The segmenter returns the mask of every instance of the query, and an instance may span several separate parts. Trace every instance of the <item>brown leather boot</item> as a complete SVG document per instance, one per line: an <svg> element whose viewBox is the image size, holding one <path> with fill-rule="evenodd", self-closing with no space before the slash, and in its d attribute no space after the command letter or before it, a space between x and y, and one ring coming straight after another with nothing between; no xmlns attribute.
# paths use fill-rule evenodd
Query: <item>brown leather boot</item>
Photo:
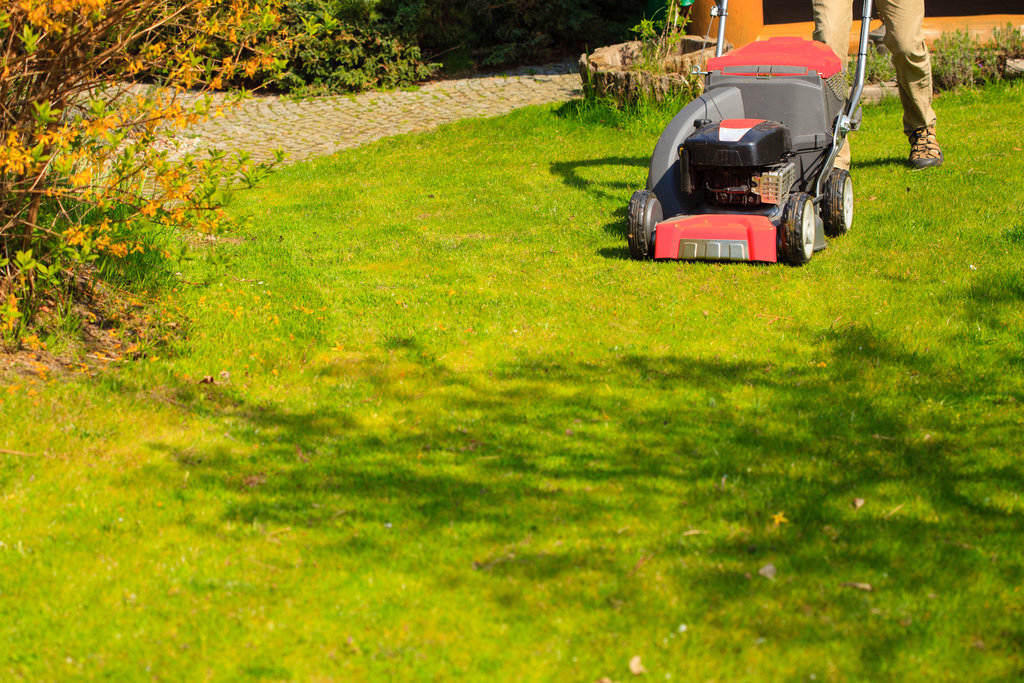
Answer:
<svg viewBox="0 0 1024 683"><path fill-rule="evenodd" d="M908 163L917 170L941 165L944 159L942 151L937 142L935 126L927 126L915 130L908 134L911 147Z"/></svg>

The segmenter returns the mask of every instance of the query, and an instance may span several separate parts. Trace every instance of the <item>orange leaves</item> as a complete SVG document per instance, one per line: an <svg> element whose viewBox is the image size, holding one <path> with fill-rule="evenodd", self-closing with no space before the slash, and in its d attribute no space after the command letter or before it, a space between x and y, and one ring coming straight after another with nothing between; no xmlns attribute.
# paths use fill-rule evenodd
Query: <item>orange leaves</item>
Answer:
<svg viewBox="0 0 1024 683"><path fill-rule="evenodd" d="M72 174L69 178L70 184L75 187L85 187L91 183L93 176L93 169L91 166L87 166L77 172Z"/></svg>
<svg viewBox="0 0 1024 683"><path fill-rule="evenodd" d="M0 172L7 172L19 175L26 173L31 167L33 159L32 155L28 148L21 143L21 138L16 131L10 130L4 143L0 148Z"/></svg>
<svg viewBox="0 0 1024 683"><path fill-rule="evenodd" d="M31 26L52 34L60 34L67 30L69 26L76 26L95 18L97 14L102 12L108 4L106 0L21 0L12 6L12 13L17 18L22 18L26 25Z"/></svg>
<svg viewBox="0 0 1024 683"><path fill-rule="evenodd" d="M52 148L66 148L70 143L74 135L69 125L65 124L57 128L42 131L36 137L37 143Z"/></svg>
<svg viewBox="0 0 1024 683"><path fill-rule="evenodd" d="M38 2L33 2L30 0L23 0L19 5L25 11L28 22L33 25L45 29L52 23L48 9L45 4Z"/></svg>
<svg viewBox="0 0 1024 683"><path fill-rule="evenodd" d="M7 295L6 301L0 307L0 330L7 332L12 332L22 316L18 306L18 302L13 293Z"/></svg>
<svg viewBox="0 0 1024 683"><path fill-rule="evenodd" d="M123 258L129 254L129 247L124 243L115 243L110 245L106 248L106 252L118 258Z"/></svg>
<svg viewBox="0 0 1024 683"><path fill-rule="evenodd" d="M166 0L9 0L0 11L5 33L14 39L0 42L0 89L9 95L0 111L0 197L0 303L0 333L21 330L29 297L69 276L92 278L98 270L87 266L98 259L125 259L146 249L140 230L154 222L213 233L222 229L228 217L219 207L219 189L239 177L239 167L248 164L244 182L251 183L273 165L219 157L173 159L167 137L173 127L186 128L216 109L207 101L180 97L188 88L210 81L219 88L237 73L253 76L274 63L274 58L252 47L253 36L267 37L266 10L280 0L200 0L192 4ZM201 49L213 39L221 40L233 30L236 41L225 60ZM142 72L158 81L160 88L124 83ZM8 257L17 250L33 255L31 265Z"/></svg>
<svg viewBox="0 0 1024 683"><path fill-rule="evenodd" d="M73 226L62 233L63 236L67 245L72 246L82 245L88 237L88 232L81 226Z"/></svg>

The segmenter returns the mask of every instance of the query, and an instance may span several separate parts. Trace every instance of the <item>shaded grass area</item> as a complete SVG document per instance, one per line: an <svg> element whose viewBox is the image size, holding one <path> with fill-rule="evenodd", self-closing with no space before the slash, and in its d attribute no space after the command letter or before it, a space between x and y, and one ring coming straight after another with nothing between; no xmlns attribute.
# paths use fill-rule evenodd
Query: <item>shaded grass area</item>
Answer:
<svg viewBox="0 0 1024 683"><path fill-rule="evenodd" d="M635 654L654 678L1013 678L1024 673L1022 442L1024 434L1023 192L1019 185L1020 85L939 99L945 166L922 174L906 171L898 104L869 108L853 146L858 213L853 230L803 268L637 263L625 259L624 204L646 177L646 161L663 120L647 115L630 124L605 111L539 108L391 140L289 169L232 207L250 222L240 242L194 252L171 296L190 312L189 330L167 353L84 382L12 382L2 393L0 432L0 455L0 671L7 677L315 678L625 679Z"/></svg>

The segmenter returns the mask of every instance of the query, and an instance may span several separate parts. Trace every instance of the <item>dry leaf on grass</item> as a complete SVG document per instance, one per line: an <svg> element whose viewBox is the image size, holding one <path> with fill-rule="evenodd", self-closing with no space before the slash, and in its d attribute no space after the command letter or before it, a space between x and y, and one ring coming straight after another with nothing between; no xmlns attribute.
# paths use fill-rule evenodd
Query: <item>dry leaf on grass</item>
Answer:
<svg viewBox="0 0 1024 683"><path fill-rule="evenodd" d="M770 563L762 567L758 570L758 574L764 577L769 579L774 580L777 573L776 567Z"/></svg>
<svg viewBox="0 0 1024 683"><path fill-rule="evenodd" d="M868 592L873 592L873 587L870 583L856 582L846 582L841 585L844 587L848 587Z"/></svg>
<svg viewBox="0 0 1024 683"><path fill-rule="evenodd" d="M865 504L865 500L862 498L854 498L852 502L852 506L854 510L858 510L860 508Z"/></svg>
<svg viewBox="0 0 1024 683"><path fill-rule="evenodd" d="M244 478L243 481L244 485L249 488L254 488L259 486L266 482L267 476L263 473L255 473Z"/></svg>
<svg viewBox="0 0 1024 683"><path fill-rule="evenodd" d="M647 671L642 663L641 657L638 655L631 658L629 662L629 669L632 674L638 676L643 674Z"/></svg>

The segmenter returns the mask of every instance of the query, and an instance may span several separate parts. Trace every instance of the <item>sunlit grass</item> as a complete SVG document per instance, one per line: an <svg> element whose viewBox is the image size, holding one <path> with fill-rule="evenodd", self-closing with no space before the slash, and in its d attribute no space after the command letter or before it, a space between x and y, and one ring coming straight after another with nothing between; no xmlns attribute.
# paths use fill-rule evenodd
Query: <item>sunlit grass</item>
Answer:
<svg viewBox="0 0 1024 683"><path fill-rule="evenodd" d="M612 114L538 108L391 140L288 169L231 206L248 224L238 242L194 249L166 298L182 305L190 321L178 342L143 360L92 379L42 382L12 378L0 398L0 677L318 678L627 679L629 658L639 654L652 679L1014 678L1024 671L1022 567L1024 344L1020 86L942 97L937 104L946 165L920 174L906 170L898 104L869 108L854 144L857 214L854 229L802 268L626 261L623 207L642 183L659 125L618 123Z"/></svg>

